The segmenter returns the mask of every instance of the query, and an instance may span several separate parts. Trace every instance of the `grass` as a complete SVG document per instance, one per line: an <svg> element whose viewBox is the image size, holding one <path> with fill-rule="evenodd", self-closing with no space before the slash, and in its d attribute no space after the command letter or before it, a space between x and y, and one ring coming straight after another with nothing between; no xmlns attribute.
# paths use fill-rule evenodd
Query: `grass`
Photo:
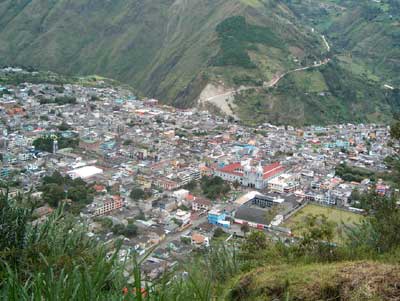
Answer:
<svg viewBox="0 0 400 301"><path fill-rule="evenodd" d="M320 72L313 70L309 71L298 72L294 77L296 83L302 90L310 93L314 93L323 92L328 90L328 88L325 82L324 78Z"/></svg>
<svg viewBox="0 0 400 301"><path fill-rule="evenodd" d="M365 261L357 262L344 262L329 264L291 265L278 265L259 268L249 273L242 275L236 282L231 290L227 292L225 300L393 300L399 296L399 292L393 284L399 281L399 266L383 264Z"/></svg>
<svg viewBox="0 0 400 301"><path fill-rule="evenodd" d="M363 216L358 214L337 209L320 206L319 205L309 204L291 217L282 225L291 229L296 236L296 228L300 226L303 222L305 217L310 214L315 215L319 215L323 214L327 217L329 221L334 221L337 225L334 240L336 242L341 242L341 237L340 235L343 231L343 225L353 225L360 222L363 218Z"/></svg>
<svg viewBox="0 0 400 301"><path fill-rule="evenodd" d="M262 7L263 3L258 0L240 0L242 3L252 7Z"/></svg>

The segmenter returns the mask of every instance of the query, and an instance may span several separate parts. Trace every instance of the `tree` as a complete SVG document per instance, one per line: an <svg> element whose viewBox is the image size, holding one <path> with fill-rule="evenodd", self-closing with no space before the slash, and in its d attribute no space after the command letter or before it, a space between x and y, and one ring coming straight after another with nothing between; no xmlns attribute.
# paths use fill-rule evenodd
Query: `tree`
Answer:
<svg viewBox="0 0 400 301"><path fill-rule="evenodd" d="M44 201L48 203L51 207L56 208L57 208L59 204L66 196L63 186L54 183L50 183L45 185L41 188L43 193L42 197Z"/></svg>
<svg viewBox="0 0 400 301"><path fill-rule="evenodd" d="M24 247L26 240L26 234L29 220L30 220L32 212L26 209L17 207L10 201L9 197L8 188L5 192L0 194L0 259L7 259L12 265L16 264L20 257L19 253Z"/></svg>
<svg viewBox="0 0 400 301"><path fill-rule="evenodd" d="M246 235L250 230L250 228L248 224L242 224L240 230L241 228L241 230L244 234L245 237Z"/></svg>
<svg viewBox="0 0 400 301"><path fill-rule="evenodd" d="M227 194L230 190L230 186L227 182L226 184L223 179L219 177L208 177L204 176L201 180L201 187L203 191L203 194L208 198L213 199L218 198Z"/></svg>
<svg viewBox="0 0 400 301"><path fill-rule="evenodd" d="M256 253L266 249L268 245L267 244L267 240L266 235L264 232L260 231L252 231L246 238L244 243L242 244L241 249L242 253L248 256L250 257L248 258L253 258Z"/></svg>
<svg viewBox="0 0 400 301"><path fill-rule="evenodd" d="M336 223L328 220L328 219L324 214L316 215L309 214L305 218L303 225L300 226L300 232L304 243L313 242L325 241L330 242L333 240Z"/></svg>
<svg viewBox="0 0 400 301"><path fill-rule="evenodd" d="M332 242L335 233L336 223L328 220L328 219L324 214L316 215L309 214L305 218L304 222L298 228L301 238L298 246L298 250L301 255L307 255L319 258L325 259L329 258L332 254L333 246Z"/></svg>
<svg viewBox="0 0 400 301"><path fill-rule="evenodd" d="M65 178L59 173L61 172L56 171L50 176L45 176L42 181L43 185L50 184L54 184L63 185L65 182Z"/></svg>
<svg viewBox="0 0 400 301"><path fill-rule="evenodd" d="M400 209L395 198L383 197L374 192L362 196L362 207L370 214L363 221L361 224L354 227L347 227L346 230L348 237L348 243L351 248L362 248L371 250L380 253L387 252L395 249L400 246L400 218Z"/></svg>
<svg viewBox="0 0 400 301"><path fill-rule="evenodd" d="M146 217L143 211L141 209L139 213L136 217L137 220L141 220L145 221L146 219Z"/></svg>
<svg viewBox="0 0 400 301"><path fill-rule="evenodd" d="M91 203L93 200L93 195L90 187L80 178L72 180L69 176L63 176L57 171L50 176L45 176L42 181L42 185L40 189L43 193L43 200L49 203L53 207L57 207L59 203L62 199L67 198L71 199L75 204L71 204L70 209L74 209L75 213L79 213L83 205Z"/></svg>
<svg viewBox="0 0 400 301"><path fill-rule="evenodd" d="M240 185L239 181L235 180L237 181L234 181L232 185L233 185L234 189L238 189L240 186Z"/></svg>
<svg viewBox="0 0 400 301"><path fill-rule="evenodd" d="M265 216L266 224L270 224L275 217L283 210L283 207L280 205L274 205L274 206L270 208L270 209L266 211Z"/></svg>
<svg viewBox="0 0 400 301"><path fill-rule="evenodd" d="M71 128L68 123L67 124L64 120L58 127L59 130L62 131L66 131L71 129Z"/></svg>
<svg viewBox="0 0 400 301"><path fill-rule="evenodd" d="M133 237L137 235L138 233L138 227L134 224L128 224L125 229L124 231L124 235L127 237Z"/></svg>
<svg viewBox="0 0 400 301"><path fill-rule="evenodd" d="M67 194L67 198L71 199L74 203L75 202L83 204L87 204L91 203L93 199L92 198L87 189L85 186L80 185L80 186L73 187L69 188Z"/></svg>
<svg viewBox="0 0 400 301"><path fill-rule="evenodd" d="M116 235L124 235L125 231L125 226L122 224L117 224L112 227L112 232Z"/></svg>
<svg viewBox="0 0 400 301"><path fill-rule="evenodd" d="M145 195L145 193L143 189L139 188L133 188L130 194L130 198L135 201L140 201L138 200L144 199Z"/></svg>
<svg viewBox="0 0 400 301"><path fill-rule="evenodd" d="M214 236L215 238L223 236L225 233L226 232L222 230L224 229L222 229L218 227L218 229L217 227L214 231L213 237Z"/></svg>
<svg viewBox="0 0 400 301"><path fill-rule="evenodd" d="M193 191L197 186L197 182L193 180L193 181L190 182L183 187L185 189L190 190L188 191Z"/></svg>

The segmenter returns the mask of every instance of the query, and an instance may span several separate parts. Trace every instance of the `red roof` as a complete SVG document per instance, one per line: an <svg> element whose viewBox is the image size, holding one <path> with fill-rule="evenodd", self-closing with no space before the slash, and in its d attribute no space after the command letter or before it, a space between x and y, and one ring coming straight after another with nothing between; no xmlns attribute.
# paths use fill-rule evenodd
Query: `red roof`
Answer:
<svg viewBox="0 0 400 301"><path fill-rule="evenodd" d="M264 166L263 169L264 174L262 178L267 179L274 176L279 173L282 173L285 169L281 166L279 162L277 162L272 164ZM243 176L243 172L239 171L237 171L242 169L241 163L232 163L220 169L219 170L219 171L239 176Z"/></svg>
<svg viewBox="0 0 400 301"><path fill-rule="evenodd" d="M236 170L241 169L241 163L237 162L239 163L234 163L227 165L220 169L218 170L225 173L228 173L239 176L243 176L243 172L239 172Z"/></svg>
<svg viewBox="0 0 400 301"><path fill-rule="evenodd" d="M195 200L193 202L201 205L210 206L212 205L211 201L207 199L201 198L195 198Z"/></svg>
<svg viewBox="0 0 400 301"><path fill-rule="evenodd" d="M103 185L94 185L94 189L98 192L100 192L106 189L105 188Z"/></svg>
<svg viewBox="0 0 400 301"><path fill-rule="evenodd" d="M194 196L190 194L189 193L186 197L186 200L191 201L195 200L194 199Z"/></svg>
<svg viewBox="0 0 400 301"><path fill-rule="evenodd" d="M272 170L278 167L280 167L280 163L278 162L274 163L269 165L267 165L263 167L264 171L264 173L270 172Z"/></svg>
<svg viewBox="0 0 400 301"><path fill-rule="evenodd" d="M285 169L285 168L281 166L279 162L277 162L263 167L264 171L264 175L263 178L266 179L267 179L276 175L277 174L282 173Z"/></svg>

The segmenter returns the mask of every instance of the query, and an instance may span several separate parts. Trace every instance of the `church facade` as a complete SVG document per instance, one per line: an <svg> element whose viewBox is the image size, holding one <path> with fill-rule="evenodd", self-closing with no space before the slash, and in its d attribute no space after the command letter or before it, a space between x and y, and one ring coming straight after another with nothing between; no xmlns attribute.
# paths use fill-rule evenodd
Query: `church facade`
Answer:
<svg viewBox="0 0 400 301"><path fill-rule="evenodd" d="M235 163L229 164L221 168L215 170L214 175L220 177L226 181L233 182L237 181L243 186L258 189L263 189L267 187L269 181L275 178L284 173L285 169L279 162L263 166L260 164L257 166L252 166L248 164L243 164L239 162Z"/></svg>

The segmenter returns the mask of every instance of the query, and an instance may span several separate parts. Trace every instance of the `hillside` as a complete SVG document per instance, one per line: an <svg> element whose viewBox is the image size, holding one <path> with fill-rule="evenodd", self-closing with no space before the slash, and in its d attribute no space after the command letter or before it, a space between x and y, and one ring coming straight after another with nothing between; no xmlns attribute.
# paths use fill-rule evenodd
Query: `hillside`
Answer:
<svg viewBox="0 0 400 301"><path fill-rule="evenodd" d="M247 73L258 80L271 78L273 74L295 65L289 58L295 56L310 60L317 58L324 47L319 38L301 26L287 7L273 0L263 1L226 0L208 1L177 0L159 1L76 1L72 2L64 0L55 1L23 0L15 1L7 0L0 3L0 64L16 64L29 65L62 73L83 75L98 74L130 83L150 96L157 96L168 102L180 105L192 105L207 81L225 74L231 74L230 69L234 68L236 77L226 79L228 85L234 79L241 82ZM245 16L247 21L257 25L248 32L238 32L238 34L262 33L261 40L246 41L239 37L241 44L248 44L243 51L248 51L255 65L263 64L262 69L251 66L238 66L237 62L220 60L217 64L217 57L232 55L232 51L228 54L220 45L216 27L230 16ZM254 44L260 42L260 49Z"/></svg>
<svg viewBox="0 0 400 301"><path fill-rule="evenodd" d="M400 101L397 91L382 89L384 83L396 87L400 82L397 70L399 66L399 15L396 1L386 0L379 4L366 1L340 0L281 1L273 0L165 0L145 1L134 0L98 1L84 0L74 1L6 0L0 3L0 65L17 64L72 75L84 75L97 74L131 84L143 94L180 107L195 106L201 93L201 104L211 102L227 113L241 118L247 123L269 122L298 124L355 121L384 122L391 118L391 112L398 110ZM335 59L328 64L279 78L288 72L310 66L327 58ZM243 95L233 98L240 86Z"/></svg>
<svg viewBox="0 0 400 301"><path fill-rule="evenodd" d="M227 300L310 300L398 300L400 296L398 285L400 281L400 266L373 262L341 262L332 264L315 264L294 266L282 265L260 268L243 275L236 281L226 297Z"/></svg>

